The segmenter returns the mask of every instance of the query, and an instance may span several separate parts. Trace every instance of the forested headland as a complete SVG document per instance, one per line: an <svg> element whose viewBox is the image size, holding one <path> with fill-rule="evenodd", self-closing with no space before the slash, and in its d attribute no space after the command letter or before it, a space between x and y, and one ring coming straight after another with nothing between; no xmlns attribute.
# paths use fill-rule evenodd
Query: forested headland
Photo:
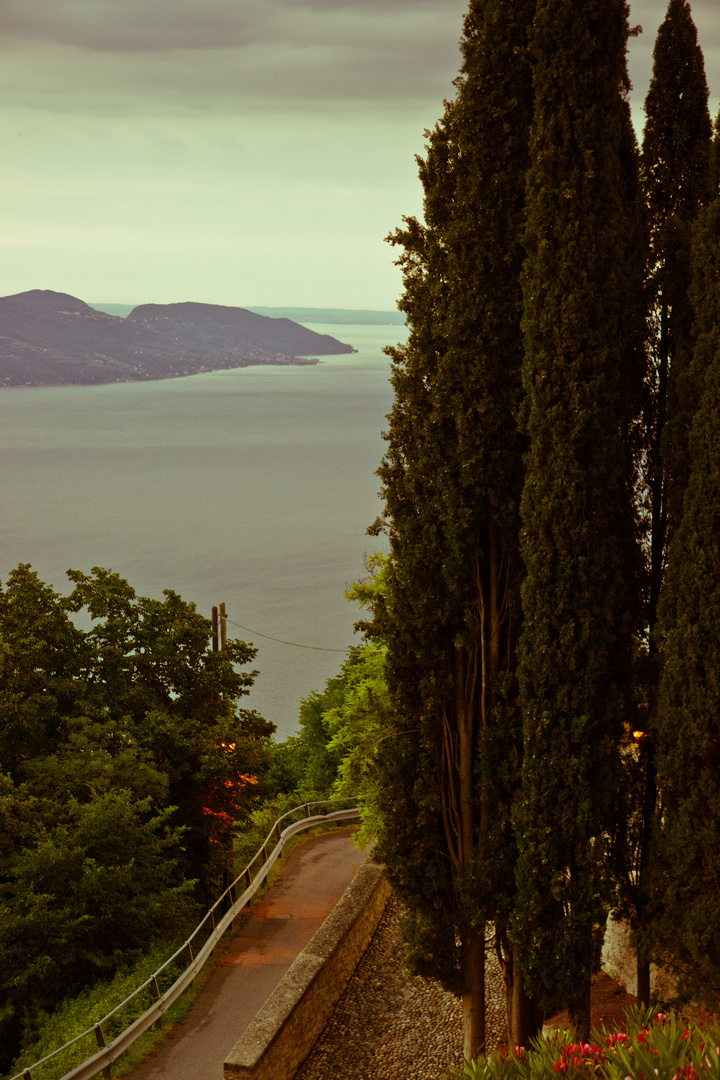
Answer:
<svg viewBox="0 0 720 1080"><path fill-rule="evenodd" d="M352 353L354 348L329 335L317 333L287 318L271 318L242 308L200 303L146 304L133 308L125 317L97 310L73 296L48 290L35 290L0 298L0 386L29 386L88 385L170 378L217 370L261 364L280 365L304 365L317 363L313 356Z"/></svg>

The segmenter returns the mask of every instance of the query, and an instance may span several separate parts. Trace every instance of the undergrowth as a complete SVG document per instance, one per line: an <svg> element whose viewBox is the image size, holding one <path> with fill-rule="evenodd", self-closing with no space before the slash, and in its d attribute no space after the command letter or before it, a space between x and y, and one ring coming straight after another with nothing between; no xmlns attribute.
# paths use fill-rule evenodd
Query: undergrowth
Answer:
<svg viewBox="0 0 720 1080"><path fill-rule="evenodd" d="M589 1043L575 1042L568 1032L559 1031L533 1040L528 1048L516 1047L512 1052L500 1051L466 1064L461 1076L471 1080L657 1080L718 1080L720 1076L720 1020L703 1014L697 1022L636 1007L628 1011L624 1028L609 1031L604 1028L594 1030Z"/></svg>
<svg viewBox="0 0 720 1080"><path fill-rule="evenodd" d="M40 1012L23 1035L23 1050L0 1080L8 1080L91 1028L153 974L177 948L177 943L157 943L139 962L120 969L111 980L98 983L71 999L66 1000L52 1013ZM233 937L228 933L216 948L214 960L208 961L192 984L163 1015L160 1030L151 1029L135 1041L112 1066L113 1078L120 1078L134 1069L166 1039L173 1025L184 1019ZM67 1072L93 1055L99 1047L91 1029L84 1038L46 1063L32 1070L33 1080L60 1080ZM337 827L333 822L293 836L285 845L282 855L255 896L235 920L235 932L245 923L264 894L281 872L283 863L294 848L314 836ZM103 1026L105 1039L108 1044L152 1004L152 992L147 988ZM254 853L282 809L273 808L260 814L250 837L239 838L236 866L243 867L245 850ZM163 994L181 973L185 965L182 958L158 977L159 992ZM256 864L253 874L260 868Z"/></svg>

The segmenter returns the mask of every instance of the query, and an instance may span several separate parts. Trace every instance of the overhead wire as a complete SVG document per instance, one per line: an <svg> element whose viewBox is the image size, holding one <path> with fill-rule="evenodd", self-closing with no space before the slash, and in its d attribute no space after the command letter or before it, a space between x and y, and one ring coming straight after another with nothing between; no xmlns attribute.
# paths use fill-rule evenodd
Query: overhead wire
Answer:
<svg viewBox="0 0 720 1080"><path fill-rule="evenodd" d="M350 651L349 647L343 649L331 648L325 648L292 642L260 633L235 622L225 616L225 621L229 624L246 632L254 636L264 638L264 639L294 647L317 651L337 653L346 653Z"/></svg>

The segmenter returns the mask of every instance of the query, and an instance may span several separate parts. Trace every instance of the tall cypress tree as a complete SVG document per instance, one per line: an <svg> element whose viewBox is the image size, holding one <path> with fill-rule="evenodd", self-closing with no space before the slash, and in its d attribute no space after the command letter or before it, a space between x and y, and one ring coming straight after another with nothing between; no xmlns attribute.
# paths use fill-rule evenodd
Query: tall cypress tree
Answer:
<svg viewBox="0 0 720 1080"><path fill-rule="evenodd" d="M386 595L375 622L388 644L388 679L396 712L393 737L383 740L380 853L407 912L406 933L413 946L414 969L438 976L463 995L466 1056L474 1056L485 1044L484 961L486 923L493 921L505 946L513 1037L525 1042L528 1016L505 930L515 889L509 806L518 777L519 731L514 675L519 618L518 516L523 448L516 426L522 352L520 321L523 208L532 94L526 43L536 0L473 0L464 24L462 73L457 97L429 138L427 158L419 164L425 196L425 225L411 218L392 240L401 247L406 290L401 305L411 326L407 346L394 352L395 403L389 418L388 449L381 468L391 549Z"/></svg>
<svg viewBox="0 0 720 1080"><path fill-rule="evenodd" d="M530 441L522 503L522 550L526 566L519 673L524 732L522 798L516 814L519 852L514 930L532 990L548 1005L564 1002L575 1012L581 1030L589 1025L589 980L597 965L609 891L605 861L605 840L614 827L618 781L618 746L630 677L634 577L639 561L633 505L632 424L641 406L644 236L641 221L636 147L626 97L627 7L623 0L539 0L532 43L535 95L528 188L523 327L526 352L522 375L526 396L524 423Z"/></svg>
<svg viewBox="0 0 720 1080"><path fill-rule="evenodd" d="M691 374L700 391L700 403L693 421L689 444L690 469L681 522L671 542L667 572L659 604L658 631L663 667L657 719L657 763L660 798L656 826L654 876L658 902L652 930L655 947L679 976L679 990L714 1007L720 995L720 947L717 934L720 911L720 603L720 196L718 192L696 231L693 255L693 298L695 303L697 339Z"/></svg>
<svg viewBox="0 0 720 1080"><path fill-rule="evenodd" d="M703 58L687 0L670 0L664 22L660 26L655 44L653 75L645 104L646 119L642 150L642 177L650 218L650 273L653 310L651 352L654 361L652 371L649 452L649 479L651 499L651 564L649 622L654 625L668 539L679 519L688 472L687 436L696 404L689 381L689 368L692 357L692 311L689 297L691 230L700 210L710 199L710 156L712 131Z"/></svg>
<svg viewBox="0 0 720 1080"><path fill-rule="evenodd" d="M635 808L637 830L622 887L631 925L642 932L646 919L651 832L656 799L654 716L660 670L653 635L669 540L677 525L689 468L688 431L697 402L689 372L692 353L692 312L689 296L691 231L698 214L710 198L709 173L712 132L703 59L687 0L671 0L655 41L653 74L645 104L646 119L641 160L641 172L650 225L649 282L650 292L648 400L646 414L646 472L649 501L649 574L646 617L650 654L646 670L645 696L650 718L641 725L647 731L640 744L640 769L643 774L641 804ZM642 1002L650 1002L650 959L642 946L637 953L637 995Z"/></svg>

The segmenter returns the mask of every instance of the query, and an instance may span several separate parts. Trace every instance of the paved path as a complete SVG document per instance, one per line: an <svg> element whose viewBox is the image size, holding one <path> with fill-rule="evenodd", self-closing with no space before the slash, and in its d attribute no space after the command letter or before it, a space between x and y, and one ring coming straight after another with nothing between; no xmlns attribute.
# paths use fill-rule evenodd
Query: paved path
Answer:
<svg viewBox="0 0 720 1080"><path fill-rule="evenodd" d="M311 838L294 849L283 866L280 880L270 888L250 919L238 933L193 1005L185 1020L176 1025L160 1050L130 1074L131 1080L221 1080L225 1057L303 948L339 900L364 857L354 846L348 828Z"/></svg>

